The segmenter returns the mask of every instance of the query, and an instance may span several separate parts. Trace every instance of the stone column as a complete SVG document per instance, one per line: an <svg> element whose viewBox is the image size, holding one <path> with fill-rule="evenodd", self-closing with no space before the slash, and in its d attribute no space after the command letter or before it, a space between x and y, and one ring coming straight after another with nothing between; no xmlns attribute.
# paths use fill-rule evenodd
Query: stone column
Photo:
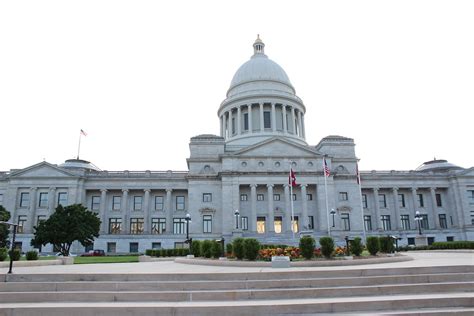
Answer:
<svg viewBox="0 0 474 316"><path fill-rule="evenodd" d="M263 132L264 130L264 112L263 110L264 104L262 103L259 104L260 112L260 131Z"/></svg>
<svg viewBox="0 0 474 316"><path fill-rule="evenodd" d="M296 134L296 127L295 120L296 122L295 117L295 111L294 107L291 107L291 111L292 123L292 131L295 136Z"/></svg>
<svg viewBox="0 0 474 316"><path fill-rule="evenodd" d="M124 234L129 234L130 229L129 224L129 217L128 200L128 196L129 190L127 189L123 189L122 191L122 195L121 208L123 219L122 225L123 229L122 230Z"/></svg>
<svg viewBox="0 0 474 316"><path fill-rule="evenodd" d="M306 188L307 186L306 184L302 184L300 185L301 189L302 209L302 221L300 221L304 230L308 230L308 216L307 197L307 192Z"/></svg>
<svg viewBox="0 0 474 316"><path fill-rule="evenodd" d="M449 184L448 193L450 193L452 201L453 201L454 210L451 210L451 214L455 217L453 219L455 228L456 227L462 227L465 225L464 218L462 211L462 201L461 201L457 185L454 179L450 179Z"/></svg>
<svg viewBox="0 0 474 316"><path fill-rule="evenodd" d="M289 185L284 183L285 206L285 213L284 220L283 218L284 224L282 230L284 232L290 232L292 231L291 226L291 209L290 194Z"/></svg>
<svg viewBox="0 0 474 316"><path fill-rule="evenodd" d="M304 120L304 116L302 113L301 117L301 121L302 125L301 126L302 136L305 140L305 125Z"/></svg>
<svg viewBox="0 0 474 316"><path fill-rule="evenodd" d="M435 228L437 229L441 229L440 222L439 224L439 219L437 210L436 197L436 189L435 187L431 187L430 190L431 197L432 211L432 215L434 223ZM448 222L448 217L447 220Z"/></svg>
<svg viewBox="0 0 474 316"><path fill-rule="evenodd" d="M105 189L100 189L101 193L99 209L99 217L101 221L101 227L100 231L105 234L107 234L109 233L107 228L106 211L106 202L107 202L106 198L107 190Z"/></svg>
<svg viewBox="0 0 474 316"><path fill-rule="evenodd" d="M287 121L286 105L282 104L282 113L283 129L283 133L287 133L288 132Z"/></svg>
<svg viewBox="0 0 474 316"><path fill-rule="evenodd" d="M35 222L36 216L36 212L37 208L36 206L37 188L33 186L30 190L30 203L29 210L30 216L28 228L24 228L23 232L26 233L33 233L34 231L33 227ZM16 219L11 219L15 222L19 221L18 220L17 217Z"/></svg>
<svg viewBox="0 0 474 316"><path fill-rule="evenodd" d="M248 107L248 125L249 129L248 131L249 133L253 133L253 129L252 116L252 104L249 104Z"/></svg>
<svg viewBox="0 0 474 316"><path fill-rule="evenodd" d="M48 197L48 209L51 215L53 213L55 209L55 205L56 203L55 201L56 189L55 187L51 187L49 190Z"/></svg>
<svg viewBox="0 0 474 316"><path fill-rule="evenodd" d="M379 198L378 194L379 190L378 188L373 188L375 203L374 202L375 208L375 218L376 216L375 225L375 229L377 230L382 229L381 220L380 211Z"/></svg>
<svg viewBox="0 0 474 316"><path fill-rule="evenodd" d="M257 196L256 191L257 186L256 184L252 184L250 185L251 191L251 217L249 220L250 227L249 228L251 232L256 232L256 231L257 211L256 206L257 199L256 194Z"/></svg>
<svg viewBox="0 0 474 316"><path fill-rule="evenodd" d="M142 233L146 234L148 234L152 231L150 231L150 226L151 222L149 206L150 206L150 189L144 189L144 201L143 205L144 211L144 228L143 226L144 232Z"/></svg>
<svg viewBox="0 0 474 316"><path fill-rule="evenodd" d="M275 132L276 132L276 114L275 103L271 103L271 112L272 114L271 119L271 123L272 131Z"/></svg>
<svg viewBox="0 0 474 316"><path fill-rule="evenodd" d="M267 185L268 205L268 232L274 232L274 213L273 194L273 184L269 184Z"/></svg>
<svg viewBox="0 0 474 316"><path fill-rule="evenodd" d="M223 134L223 116L220 116L220 135L221 137L225 136Z"/></svg>
<svg viewBox="0 0 474 316"><path fill-rule="evenodd" d="M233 131L232 116L233 116L232 113L232 109L231 109L227 112L229 113L228 130L228 135L230 139L233 135Z"/></svg>
<svg viewBox="0 0 474 316"><path fill-rule="evenodd" d="M399 188L395 187L393 189L392 187L394 199L394 213L395 219L393 222L394 226L393 227L394 230L400 230L400 221L401 223L400 214L400 208L398 198L398 189Z"/></svg>
<svg viewBox="0 0 474 316"><path fill-rule="evenodd" d="M240 135L241 133L241 115L242 117L241 110L241 106L238 106L237 109L237 135Z"/></svg>
<svg viewBox="0 0 474 316"><path fill-rule="evenodd" d="M166 214L167 230L168 234L172 234L173 232L173 226L172 219L173 221L172 210L172 189L166 189L166 208L165 210Z"/></svg>
<svg viewBox="0 0 474 316"><path fill-rule="evenodd" d="M301 113L298 109L298 120L299 132L299 136L302 137L302 118Z"/></svg>

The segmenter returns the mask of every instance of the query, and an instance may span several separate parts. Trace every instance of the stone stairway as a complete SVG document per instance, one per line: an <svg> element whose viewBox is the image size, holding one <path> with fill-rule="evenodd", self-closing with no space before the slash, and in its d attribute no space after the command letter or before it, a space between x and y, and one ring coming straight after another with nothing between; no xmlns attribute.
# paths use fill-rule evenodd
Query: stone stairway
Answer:
<svg viewBox="0 0 474 316"><path fill-rule="evenodd" d="M16 316L21 315L172 315L270 315L344 313L368 314L433 315L449 314L474 315L474 266L441 266L437 267L375 269L348 269L307 271L282 269L267 272L221 273L139 274L25 274L2 275L0 285L0 315Z"/></svg>

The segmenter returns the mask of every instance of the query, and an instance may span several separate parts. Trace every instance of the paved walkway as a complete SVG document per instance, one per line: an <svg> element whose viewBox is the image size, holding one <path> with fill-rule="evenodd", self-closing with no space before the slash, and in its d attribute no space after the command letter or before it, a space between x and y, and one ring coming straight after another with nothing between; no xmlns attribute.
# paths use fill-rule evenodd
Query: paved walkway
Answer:
<svg viewBox="0 0 474 316"><path fill-rule="evenodd" d="M37 274L76 273L80 274L87 273L92 274L96 273L100 274L123 273L137 274L160 273L168 274L173 273L215 273L252 272L265 271L269 272L278 270L268 267L236 267L216 266L192 265L177 263L170 261L160 262L123 263L113 264L90 264L51 266L19 267L14 266L13 273L20 274ZM460 265L474 265L474 252L437 252L409 252L404 254L415 258L412 261L378 264L351 266L317 267L308 267L288 268L284 271L315 271L334 270L359 269L373 269L403 267L445 266ZM0 268L0 274L6 274L8 270L7 268Z"/></svg>

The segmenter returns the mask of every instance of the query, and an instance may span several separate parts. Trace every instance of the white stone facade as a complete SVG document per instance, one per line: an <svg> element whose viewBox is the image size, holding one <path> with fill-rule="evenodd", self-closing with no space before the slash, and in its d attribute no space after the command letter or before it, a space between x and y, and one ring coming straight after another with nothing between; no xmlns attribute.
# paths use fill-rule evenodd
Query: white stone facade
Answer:
<svg viewBox="0 0 474 316"><path fill-rule="evenodd" d="M227 94L218 111L222 135L201 135L191 138L187 172L123 171L117 172L103 171L84 160L69 160L59 166L45 162L19 170L0 172L0 204L12 213L12 220L23 225L16 239L25 251L29 249L34 226L40 220L47 218L58 204L82 203L98 214L102 222L101 235L95 242L94 248L114 252L142 252L153 247L170 248L182 245L186 237L186 214L190 214L189 236L195 239L224 239L228 241L237 236L255 237L266 243L296 243L300 234L310 234L317 238L330 234L341 244L346 236L353 237L367 235L393 235L401 237L400 244L412 243L419 232L414 217L416 210L423 215L423 233L430 241L463 240L474 240L474 168L464 169L442 160L429 161L414 171L379 171L361 172L361 190L357 180L357 160L353 139L337 136L324 137L316 146L307 145L305 134L305 106L295 91L283 69L265 55L263 42L259 38L254 44L254 56L236 72ZM290 189L288 182L290 164L296 175L297 186ZM331 176L325 177L323 171L323 158L327 161ZM291 198L293 202L295 240L291 223ZM76 244L74 252L83 252L83 248ZM50 246L43 251L52 251Z"/></svg>

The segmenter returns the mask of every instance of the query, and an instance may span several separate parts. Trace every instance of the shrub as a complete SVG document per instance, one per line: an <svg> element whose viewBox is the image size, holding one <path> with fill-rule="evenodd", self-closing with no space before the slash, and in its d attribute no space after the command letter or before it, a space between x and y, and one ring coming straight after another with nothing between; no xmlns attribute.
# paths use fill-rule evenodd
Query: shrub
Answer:
<svg viewBox="0 0 474 316"><path fill-rule="evenodd" d="M375 256L379 250L380 248L379 242L379 238L374 236L368 236L367 239L366 243L367 249L371 255Z"/></svg>
<svg viewBox="0 0 474 316"><path fill-rule="evenodd" d="M327 259L331 258L332 254L334 250L334 242L332 238L330 237L321 237L320 241L319 242L321 246L321 252L325 258L326 257Z"/></svg>
<svg viewBox="0 0 474 316"><path fill-rule="evenodd" d="M196 257L200 257L201 255L201 241L197 240L193 240L191 246L191 253Z"/></svg>
<svg viewBox="0 0 474 316"><path fill-rule="evenodd" d="M237 259L242 260L244 257L244 239L242 238L236 238L233 242L233 248L234 254Z"/></svg>
<svg viewBox="0 0 474 316"><path fill-rule="evenodd" d="M221 243L214 240L210 242L212 242L211 250L211 254L213 258L218 258L220 257L222 252L222 248Z"/></svg>
<svg viewBox="0 0 474 316"><path fill-rule="evenodd" d="M313 256L314 255L315 241L313 237L309 236L304 236L300 239L299 243L299 247L302 255L305 259L310 260Z"/></svg>
<svg viewBox="0 0 474 316"><path fill-rule="evenodd" d="M201 244L201 250L202 256L204 256L206 258L211 258L212 254L212 241L210 240L203 240Z"/></svg>
<svg viewBox="0 0 474 316"><path fill-rule="evenodd" d="M30 251L26 252L26 260L38 260L38 254L37 252L33 250L34 251Z"/></svg>
<svg viewBox="0 0 474 316"><path fill-rule="evenodd" d="M153 256L153 249L146 249L145 254L145 255L149 256Z"/></svg>
<svg viewBox="0 0 474 316"><path fill-rule="evenodd" d="M168 257L172 257L175 256L175 249L168 249L166 250L167 254Z"/></svg>
<svg viewBox="0 0 474 316"><path fill-rule="evenodd" d="M431 246L430 244L430 249L474 249L474 241L452 241L450 242L434 242Z"/></svg>
<svg viewBox="0 0 474 316"><path fill-rule="evenodd" d="M384 237L380 237L379 239L380 251L384 253L392 253L394 250L393 240L390 236L386 236Z"/></svg>
<svg viewBox="0 0 474 316"><path fill-rule="evenodd" d="M350 251L353 255L358 256L360 256L363 250L362 242L360 237L356 237L355 239L350 242Z"/></svg>
<svg viewBox="0 0 474 316"><path fill-rule="evenodd" d="M226 243L226 252L228 256L232 256L233 250L233 248L232 243L228 243L227 245Z"/></svg>
<svg viewBox="0 0 474 316"><path fill-rule="evenodd" d="M257 239L251 238L246 238L244 242L244 252L245 258L251 261L254 261L258 256L258 252L260 248L260 244Z"/></svg>
<svg viewBox="0 0 474 316"><path fill-rule="evenodd" d="M13 251L11 250L9 251L9 255L12 259L14 261L19 261L21 256L21 253L19 249L14 249Z"/></svg>
<svg viewBox="0 0 474 316"><path fill-rule="evenodd" d="M0 262L5 260L7 257L7 255L8 251L6 247L2 247L1 249L0 247Z"/></svg>

